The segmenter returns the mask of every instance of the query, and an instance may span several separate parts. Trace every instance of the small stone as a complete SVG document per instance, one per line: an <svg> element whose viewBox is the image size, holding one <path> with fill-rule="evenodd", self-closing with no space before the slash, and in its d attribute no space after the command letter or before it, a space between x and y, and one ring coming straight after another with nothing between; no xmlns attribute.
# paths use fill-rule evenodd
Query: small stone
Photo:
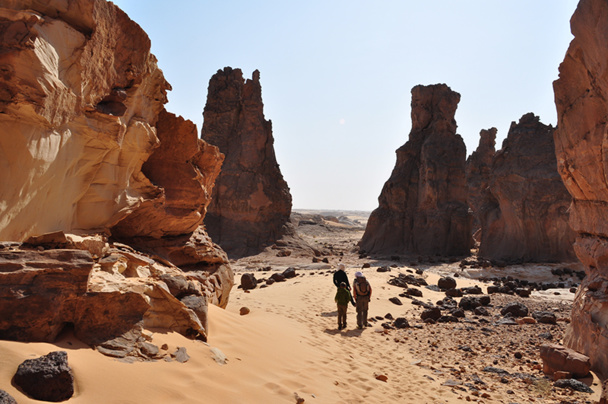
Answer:
<svg viewBox="0 0 608 404"><path fill-rule="evenodd" d="M239 312L241 316L242 315L246 315L250 313L250 309L247 307L241 307Z"/></svg>
<svg viewBox="0 0 608 404"><path fill-rule="evenodd" d="M388 381L388 377L386 375L382 374L376 374L375 377L376 379L381 381L386 382Z"/></svg>

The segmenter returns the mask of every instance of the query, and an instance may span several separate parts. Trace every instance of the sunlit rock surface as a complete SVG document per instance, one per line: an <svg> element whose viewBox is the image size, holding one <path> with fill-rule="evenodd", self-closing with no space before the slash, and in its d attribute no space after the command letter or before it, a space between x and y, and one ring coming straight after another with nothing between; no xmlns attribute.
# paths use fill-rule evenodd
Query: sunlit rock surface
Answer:
<svg viewBox="0 0 608 404"><path fill-rule="evenodd" d="M66 327L73 328L78 337L111 355L145 357L144 328L166 328L197 338L206 338L206 308L209 303L225 307L234 278L225 253L213 243L201 225L223 157L217 148L197 138L196 126L163 110L169 86L150 51L150 41L144 31L116 6L103 0L0 1L0 242L0 283L3 291L0 300L0 337L13 339L51 341Z"/></svg>
<svg viewBox="0 0 608 404"><path fill-rule="evenodd" d="M555 99L558 115L558 122L555 138L558 168L565 185L573 199L570 209L570 224L577 234L574 247L576 254L587 269L587 274L576 294L572 314L572 322L563 340L566 345L590 357L593 370L599 371L608 377L608 228L606 219L608 215L608 181L607 176L608 134L608 48L605 43L608 36L608 3L601 0L581 0L571 20L571 30L575 36L559 69L560 77L554 83Z"/></svg>

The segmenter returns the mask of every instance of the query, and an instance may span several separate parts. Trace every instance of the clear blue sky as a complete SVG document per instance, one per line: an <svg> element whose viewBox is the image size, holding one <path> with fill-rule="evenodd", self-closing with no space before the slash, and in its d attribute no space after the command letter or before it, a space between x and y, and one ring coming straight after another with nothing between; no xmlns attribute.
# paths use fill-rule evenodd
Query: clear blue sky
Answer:
<svg viewBox="0 0 608 404"><path fill-rule="evenodd" d="M410 114L411 88L418 84L445 83L462 95L456 115L458 133L464 138L468 155L478 146L480 129L498 127L497 149L501 145L511 123L527 112L534 112L546 124L557 124L552 85L571 39L569 20L576 7L576 0L375 0L240 1L226 0L116 0L117 4L149 34L160 67L173 88L167 109L196 123L200 132L209 79L217 70L227 66L241 69L247 79L255 69L260 70L265 117L272 120L276 155L284 177L291 189L294 208L372 210L377 207L377 198L395 163L395 150L407 141L411 125Z"/></svg>

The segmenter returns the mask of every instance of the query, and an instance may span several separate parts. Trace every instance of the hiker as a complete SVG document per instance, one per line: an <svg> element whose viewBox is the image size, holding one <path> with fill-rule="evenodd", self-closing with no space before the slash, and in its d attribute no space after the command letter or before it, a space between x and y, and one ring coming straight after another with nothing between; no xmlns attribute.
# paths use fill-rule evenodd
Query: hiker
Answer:
<svg viewBox="0 0 608 404"><path fill-rule="evenodd" d="M335 302L337 303L338 315L338 330L346 329L347 323L347 313L348 303L352 301L352 297L350 292L347 286L346 282L341 282L339 287L335 296Z"/></svg>
<svg viewBox="0 0 608 404"><path fill-rule="evenodd" d="M351 288L348 278L348 277L345 271L345 266L342 262L338 264L338 269L334 272L333 279L333 283L338 289L343 281L345 283L349 291Z"/></svg>
<svg viewBox="0 0 608 404"><path fill-rule="evenodd" d="M357 322L357 328L361 329L368 326L367 320L368 316L368 307L372 292L371 286L362 273L358 271L355 274L355 279L353 283L353 295L356 302Z"/></svg>

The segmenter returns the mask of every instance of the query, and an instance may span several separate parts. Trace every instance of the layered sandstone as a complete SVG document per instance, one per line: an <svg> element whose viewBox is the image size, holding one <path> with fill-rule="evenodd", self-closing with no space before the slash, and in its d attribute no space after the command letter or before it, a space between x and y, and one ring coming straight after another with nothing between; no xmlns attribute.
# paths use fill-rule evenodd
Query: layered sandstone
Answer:
<svg viewBox="0 0 608 404"><path fill-rule="evenodd" d="M481 229L481 238L479 255L489 259L511 262L556 262L571 261L575 258L573 249L574 233L569 227L567 212L571 199L558 174L553 137L554 129L542 123L532 112L522 116L518 123L513 122L501 149L495 155L492 162L490 178L482 198L479 214Z"/></svg>
<svg viewBox="0 0 608 404"><path fill-rule="evenodd" d="M206 338L206 304L226 305L234 278L225 253L213 243L201 225L223 157L217 148L198 139L195 125L163 110L169 86L150 51L150 42L144 31L116 6L104 0L36 1L0 1L0 128L0 240L8 241L0 259L0 283L5 293L0 301L0 336L4 338L51 341L66 326L73 327L81 339L112 352L114 344L130 344L129 355L140 352L143 328L167 328L195 337Z"/></svg>
<svg viewBox="0 0 608 404"><path fill-rule="evenodd" d="M465 172L466 149L462 138L456 134L457 126L454 117L460 95L444 84L417 86L412 89L412 128L407 142L397 150L397 162L389 180L385 184L379 198L379 207L372 212L360 245L362 251L371 254L417 254L451 256L468 255L472 246L471 221L468 211Z"/></svg>
<svg viewBox="0 0 608 404"><path fill-rule="evenodd" d="M225 158L205 220L206 229L211 237L231 256L235 257L255 254L273 243L286 233L291 211L291 195L277 163L273 144L272 123L264 118L259 71L254 71L252 79L244 80L241 70L227 67L218 72L210 79L202 132L203 139L219 147Z"/></svg>
<svg viewBox="0 0 608 404"><path fill-rule="evenodd" d="M473 232L475 233L481 227L479 216L482 204L484 193L489 184L492 168L492 162L494 157L495 151L497 128L491 128L487 130L481 130L480 135L480 141L478 147L467 159L466 166L466 177L468 193L468 203L473 215Z"/></svg>
<svg viewBox="0 0 608 404"><path fill-rule="evenodd" d="M555 98L558 114L558 123L555 140L558 168L564 183L573 199L570 209L570 225L576 233L574 248L577 256L587 268L587 274L576 294L572 314L572 322L566 333L564 341L566 345L590 357L592 368L608 376L608 227L605 220L608 215L608 180L605 175L607 168L608 134L608 49L605 45L608 34L608 4L600 0L581 0L571 20L571 29L574 36L560 69L560 77L554 84Z"/></svg>

